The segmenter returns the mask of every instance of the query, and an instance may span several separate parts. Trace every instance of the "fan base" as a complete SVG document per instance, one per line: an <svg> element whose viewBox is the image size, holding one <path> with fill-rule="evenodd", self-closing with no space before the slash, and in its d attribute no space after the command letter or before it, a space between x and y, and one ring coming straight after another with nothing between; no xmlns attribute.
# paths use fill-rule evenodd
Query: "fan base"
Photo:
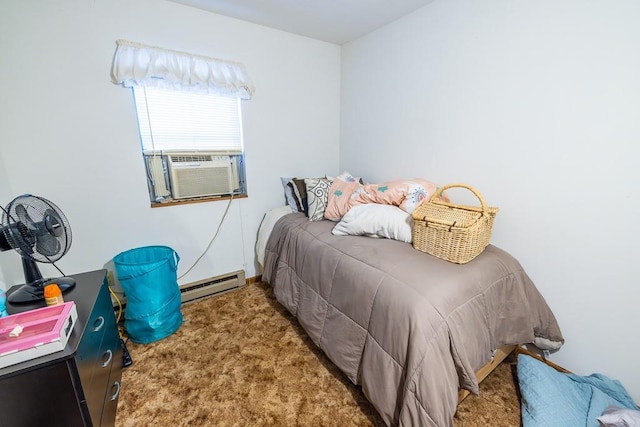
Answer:
<svg viewBox="0 0 640 427"><path fill-rule="evenodd" d="M7 295L7 301L12 304L31 303L44 300L44 287L49 284L56 283L63 293L74 287L76 283L75 279L68 277L61 277L59 278L43 279L33 283L24 284L14 291Z"/></svg>

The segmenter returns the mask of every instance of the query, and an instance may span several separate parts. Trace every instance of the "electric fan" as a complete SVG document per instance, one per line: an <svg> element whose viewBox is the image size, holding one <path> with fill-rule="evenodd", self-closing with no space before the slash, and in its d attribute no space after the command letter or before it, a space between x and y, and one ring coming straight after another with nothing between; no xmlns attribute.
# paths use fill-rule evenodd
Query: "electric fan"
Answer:
<svg viewBox="0 0 640 427"><path fill-rule="evenodd" d="M41 197L27 194L17 197L3 209L2 222L0 226L0 251L14 249L21 255L25 279L26 283L7 296L10 303L26 303L44 300L44 288L47 284L56 283L63 293L75 285L75 279L66 277L44 279L36 262L52 263L64 277L64 275L54 263L68 252L71 242L71 229L65 216L55 204Z"/></svg>

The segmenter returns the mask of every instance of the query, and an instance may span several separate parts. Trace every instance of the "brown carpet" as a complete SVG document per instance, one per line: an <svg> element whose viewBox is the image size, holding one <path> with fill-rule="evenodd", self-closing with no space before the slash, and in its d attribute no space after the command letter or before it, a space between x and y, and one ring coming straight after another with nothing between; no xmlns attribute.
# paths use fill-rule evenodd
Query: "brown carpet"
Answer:
<svg viewBox="0 0 640 427"><path fill-rule="evenodd" d="M127 346L135 363L124 370L115 427L167 426L384 426L383 422L357 386L353 385L314 345L294 318L276 302L268 285L258 283L227 294L198 301L181 307L185 322L176 333L160 341L145 346L128 341ZM504 362L482 383L480 397L470 396L461 403L455 418L456 426L520 426L520 409L512 372L513 357Z"/></svg>

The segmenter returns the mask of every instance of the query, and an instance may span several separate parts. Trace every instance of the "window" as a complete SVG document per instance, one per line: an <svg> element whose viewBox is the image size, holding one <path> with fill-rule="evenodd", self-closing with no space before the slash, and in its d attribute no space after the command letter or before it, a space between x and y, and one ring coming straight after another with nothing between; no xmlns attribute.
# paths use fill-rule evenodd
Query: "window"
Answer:
<svg viewBox="0 0 640 427"><path fill-rule="evenodd" d="M111 72L113 83L133 88L150 198L153 206L174 200L189 200L225 196L246 195L245 169L241 117L241 100L251 100L254 89L243 64L140 44L118 39Z"/></svg>
<svg viewBox="0 0 640 427"><path fill-rule="evenodd" d="M239 98L220 96L213 94L151 87L135 86L133 88L143 153L147 173L150 198L152 203L161 203L171 200L178 200L217 196L246 195L241 119L241 102Z"/></svg>

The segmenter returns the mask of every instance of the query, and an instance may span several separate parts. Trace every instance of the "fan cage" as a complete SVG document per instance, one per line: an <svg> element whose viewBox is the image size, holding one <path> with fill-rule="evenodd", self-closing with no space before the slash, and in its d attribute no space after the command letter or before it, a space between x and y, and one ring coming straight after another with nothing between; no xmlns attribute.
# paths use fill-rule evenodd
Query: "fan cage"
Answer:
<svg viewBox="0 0 640 427"><path fill-rule="evenodd" d="M68 220L57 205L47 199L28 194L17 197L7 205L2 217L2 227L5 238L9 245L23 257L30 258L42 263L53 263L66 254L70 248L72 235Z"/></svg>

